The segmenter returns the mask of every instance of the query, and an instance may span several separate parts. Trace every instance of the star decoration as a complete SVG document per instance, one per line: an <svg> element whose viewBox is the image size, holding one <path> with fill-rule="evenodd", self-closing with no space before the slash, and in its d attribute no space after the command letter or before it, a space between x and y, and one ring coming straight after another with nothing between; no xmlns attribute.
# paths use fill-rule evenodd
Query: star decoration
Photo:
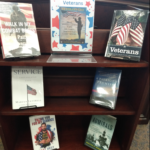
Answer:
<svg viewBox="0 0 150 150"><path fill-rule="evenodd" d="M56 46L58 46L58 42L57 42L54 40L52 44L53 49L55 47L59 48Z"/></svg>
<svg viewBox="0 0 150 150"><path fill-rule="evenodd" d="M91 30L90 32L90 38L92 38L92 36L93 32Z"/></svg>
<svg viewBox="0 0 150 150"><path fill-rule="evenodd" d="M90 13L87 9L86 14L88 17Z"/></svg>
<svg viewBox="0 0 150 150"><path fill-rule="evenodd" d="M89 43L83 43L85 44L81 44L82 48L82 49L87 48L87 44Z"/></svg>
<svg viewBox="0 0 150 150"><path fill-rule="evenodd" d="M54 18L52 18L52 27L55 27L59 29L59 19L58 15Z"/></svg>
<svg viewBox="0 0 150 150"><path fill-rule="evenodd" d="M68 45L64 44L63 43L63 47L66 47Z"/></svg>
<svg viewBox="0 0 150 150"><path fill-rule="evenodd" d="M52 37L54 37L54 35L55 31L52 31Z"/></svg>
<svg viewBox="0 0 150 150"><path fill-rule="evenodd" d="M93 27L93 17L88 17L89 23L90 21L89 28Z"/></svg>
<svg viewBox="0 0 150 150"><path fill-rule="evenodd" d="M86 5L88 8L91 4L90 3L90 1L86 1Z"/></svg>
<svg viewBox="0 0 150 150"><path fill-rule="evenodd" d="M75 46L73 44L71 50L79 51L79 46Z"/></svg>
<svg viewBox="0 0 150 150"><path fill-rule="evenodd" d="M59 7L56 11L59 13Z"/></svg>

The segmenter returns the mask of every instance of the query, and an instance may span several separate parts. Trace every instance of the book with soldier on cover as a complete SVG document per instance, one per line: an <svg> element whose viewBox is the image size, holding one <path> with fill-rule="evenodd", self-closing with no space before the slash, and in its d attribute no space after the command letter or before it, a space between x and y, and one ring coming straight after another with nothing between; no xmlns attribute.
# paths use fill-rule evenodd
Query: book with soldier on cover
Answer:
<svg viewBox="0 0 150 150"><path fill-rule="evenodd" d="M0 26L1 46L3 57L4 59L8 58L21 57L29 57L42 55L40 53L40 49L38 39L36 28L33 11L32 4L22 3L16 3L4 2L0 2Z"/></svg>
<svg viewBox="0 0 150 150"><path fill-rule="evenodd" d="M52 51L65 52L88 52L88 53L92 52L94 22L95 5L95 1L93 0L87 0L89 1L81 0L51 0L50 11L51 9L51 45Z"/></svg>
<svg viewBox="0 0 150 150"><path fill-rule="evenodd" d="M12 90L12 108L15 109L23 109L39 107L43 107L44 105L44 97L43 78L43 68L41 67L22 67L14 66L11 68Z"/></svg>
<svg viewBox="0 0 150 150"><path fill-rule="evenodd" d="M102 115L93 115L90 122L86 137L85 142L84 144L89 147L95 150L108 150L110 146L111 141L114 131L117 119L116 118L112 116Z"/></svg>
<svg viewBox="0 0 150 150"><path fill-rule="evenodd" d="M36 115L38 116L33 116L29 117L30 124L31 134L33 145L33 149L36 150L46 150L59 149L59 142L58 137L56 124L56 120L55 115Z"/></svg>
<svg viewBox="0 0 150 150"><path fill-rule="evenodd" d="M114 13L111 28L107 45L105 53L105 57L108 57L118 59L134 61L140 61L140 57L141 57L143 43L145 31L147 23L149 12L148 10L115 10Z"/></svg>
<svg viewBox="0 0 150 150"><path fill-rule="evenodd" d="M92 90L92 94L91 94L89 103L93 104L98 105L112 109L115 109L119 88L121 77L121 73L122 71L118 69L102 68L97 68L95 77Z"/></svg>

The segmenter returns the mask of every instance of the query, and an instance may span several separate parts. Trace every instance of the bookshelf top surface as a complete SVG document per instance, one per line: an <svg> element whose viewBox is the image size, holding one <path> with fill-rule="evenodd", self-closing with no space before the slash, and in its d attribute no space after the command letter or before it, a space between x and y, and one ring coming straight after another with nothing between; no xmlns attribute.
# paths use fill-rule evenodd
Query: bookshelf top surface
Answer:
<svg viewBox="0 0 150 150"><path fill-rule="evenodd" d="M134 68L149 67L148 62L142 60L139 62L131 62L122 60L118 60L106 58L103 56L93 56L97 62L98 63L54 63L47 63L47 61L50 55L42 55L38 57L32 58L21 59L11 60L4 60L2 57L2 55L0 55L0 66L39 66L56 67L122 67L131 68L136 67Z"/></svg>
<svg viewBox="0 0 150 150"><path fill-rule="evenodd" d="M90 104L89 103L89 98L45 98L45 107L38 108L32 109L16 110L12 110L11 102L4 105L1 111L0 110L1 115L13 115L11 116L20 115L49 115L47 114L56 115L134 115L135 113L134 109L130 106L130 104L126 99L122 98L118 98L115 110L111 110L103 107Z"/></svg>

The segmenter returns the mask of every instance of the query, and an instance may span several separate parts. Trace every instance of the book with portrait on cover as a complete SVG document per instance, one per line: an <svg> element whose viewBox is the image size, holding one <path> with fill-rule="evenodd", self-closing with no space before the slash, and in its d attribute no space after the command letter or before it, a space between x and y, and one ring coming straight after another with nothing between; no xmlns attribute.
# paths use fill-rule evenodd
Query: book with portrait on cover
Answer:
<svg viewBox="0 0 150 150"><path fill-rule="evenodd" d="M38 38L36 28L34 16L33 11L32 4L24 3L18 3L4 2L0 2L0 27L1 45L3 57L4 59L9 58L14 58L38 56L41 55L40 50Z"/></svg>
<svg viewBox="0 0 150 150"><path fill-rule="evenodd" d="M12 108L15 109L22 109L39 107L43 107L44 105L44 97L43 78L43 68L41 67L21 67L13 66L11 69L12 95Z"/></svg>
<svg viewBox="0 0 150 150"><path fill-rule="evenodd" d="M93 115L90 122L86 137L85 142L84 144L92 149L97 150L108 150L110 146L111 142L115 127L117 119L116 118L112 116L102 115Z"/></svg>
<svg viewBox="0 0 150 150"><path fill-rule="evenodd" d="M77 52L88 52L88 53L92 52L94 22L95 5L95 1L93 0L87 0L89 1L81 0L51 0L50 11L51 9L51 48L53 52Z"/></svg>
<svg viewBox="0 0 150 150"><path fill-rule="evenodd" d="M145 31L147 23L149 12L148 10L115 10L114 13L111 28L107 45L105 53L105 57L108 57L118 59L133 61L140 61L140 57L141 57L143 43Z"/></svg>
<svg viewBox="0 0 150 150"><path fill-rule="evenodd" d="M29 117L31 133L32 141L34 150L46 150L59 149L59 143L57 131L55 115L40 115L38 116L33 116Z"/></svg>

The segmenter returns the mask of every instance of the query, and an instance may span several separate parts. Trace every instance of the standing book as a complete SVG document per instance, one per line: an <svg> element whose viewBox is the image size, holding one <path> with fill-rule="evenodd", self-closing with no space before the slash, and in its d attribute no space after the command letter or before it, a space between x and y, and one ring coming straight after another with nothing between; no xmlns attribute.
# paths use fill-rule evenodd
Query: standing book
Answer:
<svg viewBox="0 0 150 150"><path fill-rule="evenodd" d="M105 53L105 57L108 57L118 59L133 61L140 61L140 57L141 57L143 43L145 31L147 23L149 12L148 10L115 10L114 13L111 28L107 45Z"/></svg>
<svg viewBox="0 0 150 150"><path fill-rule="evenodd" d="M95 77L92 90L92 93L90 97L90 101L88 101L92 104L94 104L109 108L111 109L115 109L119 88L121 77L121 75L122 71L118 69L104 68L97 68Z"/></svg>
<svg viewBox="0 0 150 150"><path fill-rule="evenodd" d="M54 115L43 115L39 116L33 116L29 117L30 124L31 134L33 145L34 150L46 150L59 149L59 144L57 130L56 124L56 120Z"/></svg>
<svg viewBox="0 0 150 150"><path fill-rule="evenodd" d="M43 80L43 68L41 67L21 67L13 66L11 70L12 84L12 108L15 109L22 109L39 107L43 107L44 105L44 99Z"/></svg>
<svg viewBox="0 0 150 150"><path fill-rule="evenodd" d="M35 22L33 11L32 4L24 3L16 3L4 2L0 2L0 21L1 45L3 57L4 59L8 58L21 57L28 57L37 56L41 55L40 50L38 39Z"/></svg>
<svg viewBox="0 0 150 150"><path fill-rule="evenodd" d="M91 53L92 51L93 38L94 24L95 3L95 1L93 0L87 0L89 1L81 0L68 0L70 1L64 0L51 0L50 10L51 12L51 47L52 51L56 53L57 52L76 52L74 53L82 52L86 52Z"/></svg>
<svg viewBox="0 0 150 150"><path fill-rule="evenodd" d="M114 131L116 123L116 121L117 121L115 117L111 116L101 115L93 115L90 122L86 137L85 141L85 145L95 150L107 150L109 149L112 138Z"/></svg>

